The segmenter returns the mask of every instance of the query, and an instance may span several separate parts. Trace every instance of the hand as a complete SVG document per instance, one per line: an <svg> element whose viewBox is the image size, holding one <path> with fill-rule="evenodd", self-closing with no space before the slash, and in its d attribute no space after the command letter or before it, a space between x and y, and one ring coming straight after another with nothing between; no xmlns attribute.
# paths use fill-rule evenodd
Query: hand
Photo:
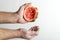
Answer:
<svg viewBox="0 0 60 40"><path fill-rule="evenodd" d="M17 30L19 30L21 35L19 36L22 38L26 39L30 39L38 35L39 29L39 27L37 26L35 26L33 27L28 30L21 28Z"/></svg>
<svg viewBox="0 0 60 40"><path fill-rule="evenodd" d="M35 27L32 27L28 30L27 30L23 28L18 29L14 30L10 29L0 28L0 40L4 40L2 39L6 40L4 39L16 38L21 38L30 39L38 35L39 29L39 27L37 26L33 26ZM7 36L7 34L8 34L8 35Z"/></svg>
<svg viewBox="0 0 60 40"><path fill-rule="evenodd" d="M27 6L31 5L31 3L27 3L23 5L22 5L17 12L19 16L18 22L21 23L27 23L26 19L25 21L23 17L24 10Z"/></svg>
<svg viewBox="0 0 60 40"><path fill-rule="evenodd" d="M31 5L31 3L27 3L22 5L21 7L19 8L19 10L17 11L17 13L19 15L19 18L18 21L20 23L34 22L38 15L37 8ZM26 8L31 8L29 9L30 10L29 13L27 15L30 15L30 18L28 18L26 16L25 13L27 9ZM32 18L32 16L34 17ZM29 17L29 16L28 17ZM31 19L30 19L31 18Z"/></svg>

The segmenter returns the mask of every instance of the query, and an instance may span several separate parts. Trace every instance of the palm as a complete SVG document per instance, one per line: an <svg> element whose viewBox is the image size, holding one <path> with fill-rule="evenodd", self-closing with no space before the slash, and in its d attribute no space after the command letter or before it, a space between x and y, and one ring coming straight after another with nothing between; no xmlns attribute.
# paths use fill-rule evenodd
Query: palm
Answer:
<svg viewBox="0 0 60 40"><path fill-rule="evenodd" d="M20 29L21 35L21 37L26 39L30 39L36 36L37 36L39 30L38 26L35 26L33 27L28 30L24 29Z"/></svg>
<svg viewBox="0 0 60 40"><path fill-rule="evenodd" d="M22 5L17 12L19 16L18 22L21 23L25 23L28 22L24 20L23 15L24 10L26 6L30 5L30 3L25 3L27 4Z"/></svg>

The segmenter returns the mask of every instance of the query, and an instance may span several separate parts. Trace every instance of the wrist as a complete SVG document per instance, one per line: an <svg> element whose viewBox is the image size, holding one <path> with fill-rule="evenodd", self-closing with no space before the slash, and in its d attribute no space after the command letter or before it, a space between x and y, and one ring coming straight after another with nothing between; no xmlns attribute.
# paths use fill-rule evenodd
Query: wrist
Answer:
<svg viewBox="0 0 60 40"><path fill-rule="evenodd" d="M20 14L16 13L17 15L17 23L27 23L27 22L24 18L22 14L18 15Z"/></svg>
<svg viewBox="0 0 60 40"><path fill-rule="evenodd" d="M15 37L19 38L23 35L21 35L21 31L19 30L15 30L15 35L14 33Z"/></svg>

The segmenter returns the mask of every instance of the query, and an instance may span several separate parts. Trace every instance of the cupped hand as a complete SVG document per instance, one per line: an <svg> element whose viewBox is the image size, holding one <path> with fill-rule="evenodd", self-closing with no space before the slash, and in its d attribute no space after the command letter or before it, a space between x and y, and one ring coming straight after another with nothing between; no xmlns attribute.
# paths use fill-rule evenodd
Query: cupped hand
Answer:
<svg viewBox="0 0 60 40"><path fill-rule="evenodd" d="M18 22L21 23L34 22L38 15L37 8L31 5L33 4L30 3L26 3L22 5L17 12L18 16L19 14ZM25 12L27 11L30 10L28 14L27 12L28 17L26 17ZM30 7L29 8L31 9L26 10L26 8ZM29 19L33 16L35 16L31 19ZM29 16L30 14L30 18L28 18ZM32 11L35 10L34 12ZM32 15L33 13L34 15Z"/></svg>
<svg viewBox="0 0 60 40"><path fill-rule="evenodd" d="M22 38L26 39L30 39L38 35L39 31L39 27L37 26L33 26L35 27L32 27L28 30L21 28L17 30L19 30L21 35L19 36Z"/></svg>

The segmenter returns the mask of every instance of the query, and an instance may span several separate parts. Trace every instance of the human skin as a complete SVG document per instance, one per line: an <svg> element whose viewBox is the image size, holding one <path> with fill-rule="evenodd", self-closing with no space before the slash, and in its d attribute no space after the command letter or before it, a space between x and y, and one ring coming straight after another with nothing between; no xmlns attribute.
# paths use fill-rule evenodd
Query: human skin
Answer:
<svg viewBox="0 0 60 40"><path fill-rule="evenodd" d="M0 40L6 40L12 38L19 38L30 39L36 36L37 36L39 29L39 27L37 26L33 26L33 27L28 30L27 30L23 28L13 30L13 29L0 28Z"/></svg>
<svg viewBox="0 0 60 40"><path fill-rule="evenodd" d="M29 5L31 4L29 3L22 5L17 12L0 12L0 23L19 23L17 22L22 23L26 23L26 21L22 18L20 17L23 17L19 14L23 14L24 8ZM22 10L21 11L21 9L22 9Z"/></svg>
<svg viewBox="0 0 60 40"><path fill-rule="evenodd" d="M28 30L27 30L23 28L18 29L14 30L10 29L0 28L0 40L5 40L11 38L23 38L28 39L32 38L37 35L38 29L39 29L38 26L35 26L33 27ZM0 12L0 23L28 23L28 21L24 20L23 15L23 14L25 7L30 6L28 5L32 5L29 3L27 3L23 5L19 8L19 10L15 12ZM32 22L34 22L33 20Z"/></svg>
<svg viewBox="0 0 60 40"><path fill-rule="evenodd" d="M18 11L14 12L0 12L0 23L28 23L29 21L24 20L23 16L24 10L27 6L31 5L31 3L27 3L25 4L24 4L20 7ZM32 22L34 22L33 20Z"/></svg>

